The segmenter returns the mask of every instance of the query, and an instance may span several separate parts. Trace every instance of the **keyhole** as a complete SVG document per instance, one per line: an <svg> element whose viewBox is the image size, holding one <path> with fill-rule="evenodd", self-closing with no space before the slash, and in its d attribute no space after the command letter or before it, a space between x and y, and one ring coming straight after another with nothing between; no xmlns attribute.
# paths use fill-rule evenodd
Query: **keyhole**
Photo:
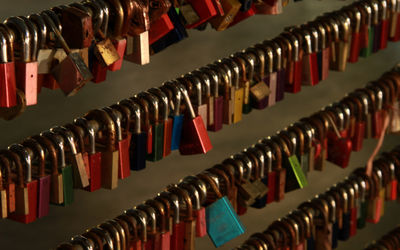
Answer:
<svg viewBox="0 0 400 250"><path fill-rule="evenodd" d="M90 36L89 35L89 31L87 29L86 33L86 37Z"/></svg>

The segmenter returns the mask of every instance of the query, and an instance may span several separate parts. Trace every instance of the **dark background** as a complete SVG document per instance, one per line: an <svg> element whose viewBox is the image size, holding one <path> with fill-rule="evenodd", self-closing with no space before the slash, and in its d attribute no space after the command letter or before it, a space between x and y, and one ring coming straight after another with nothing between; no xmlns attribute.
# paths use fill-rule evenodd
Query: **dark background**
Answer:
<svg viewBox="0 0 400 250"><path fill-rule="evenodd" d="M287 94L285 100L274 107L245 116L243 121L230 127L226 127L220 132L210 134L214 149L205 156L181 156L176 152L167 158L157 163L148 163L148 168L140 172L134 172L130 178L119 182L119 188L113 191L103 190L92 193L76 191L75 203L67 208L51 206L50 215L29 225L24 225L8 220L0 221L0 249L49 249L92 226L118 215L125 209L129 208L155 195L170 183L175 183L184 176L197 173L221 161L232 154L238 152L259 140L337 100L352 90L363 86L369 81L374 80L398 62L400 45L390 43L388 48L354 65L349 65L345 73L331 72L329 79L312 88L303 88L302 92L296 95ZM28 136L67 122L91 109L103 107L111 104L154 86L159 86L164 81L172 79L213 61L268 38L272 38L281 32L285 26L299 24L311 20L321 13L337 9L352 1L327 1L305 0L299 3L291 3L280 16L256 16L224 32L219 32L209 29L204 32L189 31L189 38L151 58L151 64L142 67L126 62L120 72L109 73L107 81L101 84L89 84L72 98L65 98L61 92L44 89L39 98L39 104L30 108L19 118L11 122L0 121L0 147L3 148ZM350 167L344 170L328 163L324 173L310 173L309 187L287 195L285 201L273 204L262 210L250 209L247 215L241 218L247 230L245 234L220 249L230 249L244 241L252 233L263 230L273 221L286 214L303 201L311 198L345 177L355 168L363 165L376 144L374 140L365 141L365 146L362 152L353 154ZM397 211L399 204L387 204L382 223L375 225L370 225L346 243L340 243L340 249L360 249L392 228L400 221ZM0 10L0 17L4 19L13 15L25 15L60 4L71 3L67 0L19 0L3 1ZM196 240L197 249L214 249L208 238ZM398 143L398 136L387 136L383 148L388 150Z"/></svg>

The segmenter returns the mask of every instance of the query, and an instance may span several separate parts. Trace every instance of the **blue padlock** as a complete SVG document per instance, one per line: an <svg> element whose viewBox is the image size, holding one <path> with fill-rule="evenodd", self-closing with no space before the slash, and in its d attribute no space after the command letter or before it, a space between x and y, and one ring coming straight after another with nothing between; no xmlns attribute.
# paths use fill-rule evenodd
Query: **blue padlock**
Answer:
<svg viewBox="0 0 400 250"><path fill-rule="evenodd" d="M182 133L183 123L184 119L184 115L180 113L180 109L181 103L182 98L181 93L177 87L174 83L175 82L165 82L161 88L162 91L167 95L169 99L171 104L170 105L171 109L170 116L173 120L172 133L171 146L171 150L178 150L180 145Z"/></svg>

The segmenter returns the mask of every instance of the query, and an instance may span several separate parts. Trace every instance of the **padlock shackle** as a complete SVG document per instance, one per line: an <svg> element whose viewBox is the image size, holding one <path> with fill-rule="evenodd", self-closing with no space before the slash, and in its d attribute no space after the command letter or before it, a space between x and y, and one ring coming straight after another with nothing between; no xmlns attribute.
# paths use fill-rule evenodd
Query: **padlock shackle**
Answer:
<svg viewBox="0 0 400 250"><path fill-rule="evenodd" d="M7 19L5 23L7 25L14 29L14 33L17 32L19 38L21 54L19 59L24 62L30 62L31 56L31 34L28 27L25 22L21 17L15 17L15 16Z"/></svg>
<svg viewBox="0 0 400 250"><path fill-rule="evenodd" d="M0 31L0 63L2 63L3 64L8 62L8 54L7 41L5 36L1 30Z"/></svg>
<svg viewBox="0 0 400 250"><path fill-rule="evenodd" d="M147 220L147 225L148 233L155 234L157 231L157 225L156 212L154 208L149 205L145 204L141 204L137 206L134 209L141 211L142 211L146 214Z"/></svg>
<svg viewBox="0 0 400 250"><path fill-rule="evenodd" d="M140 210L134 209L130 209L123 212L127 215L133 217L136 221L136 223L141 225L141 230L140 237L143 243L147 242L147 217L146 213Z"/></svg>
<svg viewBox="0 0 400 250"><path fill-rule="evenodd" d="M117 138L116 133L116 128L114 123L112 119L108 114L106 111L98 109L94 110L92 110L87 113L84 117L88 120L95 120L100 125L100 129L98 130L105 130L106 132L106 138L108 138L107 149L108 151L113 152L115 151L116 142Z"/></svg>
<svg viewBox="0 0 400 250"><path fill-rule="evenodd" d="M55 133L63 137L64 138L64 142L68 142L68 144L72 154L75 155L78 153L77 150L76 146L75 137L71 131L62 126L57 126L52 128L51 127L50 131Z"/></svg>
<svg viewBox="0 0 400 250"><path fill-rule="evenodd" d="M37 41L38 47L38 52L40 49L44 49L46 46L47 39L48 33L47 27L43 18L38 14L32 14L28 16L28 18L36 27L38 34L38 43Z"/></svg>
<svg viewBox="0 0 400 250"><path fill-rule="evenodd" d="M190 99L187 91L183 84L179 83L177 83L177 86L181 92L183 96L186 107L189 113L191 119L195 119L196 118L196 114L195 113Z"/></svg>
<svg viewBox="0 0 400 250"><path fill-rule="evenodd" d="M169 230L167 227L167 223L166 220L167 220L165 211L163 203L154 199L150 199L146 201L145 204L152 207L156 212L156 220L158 228L163 232L161 233L163 233Z"/></svg>
<svg viewBox="0 0 400 250"><path fill-rule="evenodd" d="M200 79L203 92L205 97L208 98L211 96L211 84L209 75L203 72L199 69L198 69L190 73L196 76L196 77Z"/></svg>
<svg viewBox="0 0 400 250"><path fill-rule="evenodd" d="M180 211L179 200L178 196L170 192L164 191L159 194L158 195L168 200L173 210L173 220L174 224L179 224L180 222Z"/></svg>
<svg viewBox="0 0 400 250"><path fill-rule="evenodd" d="M12 151L16 153L17 153L21 160L21 163L23 163L25 170L25 177L24 179L25 183L28 183L32 181L32 160L30 155L23 145L19 144L13 144L8 147L8 150Z"/></svg>
<svg viewBox="0 0 400 250"><path fill-rule="evenodd" d="M116 135L117 141L122 141L123 138L122 133L122 114L118 111L110 107L106 107L101 110L104 110L108 114L113 121L116 129Z"/></svg>
<svg viewBox="0 0 400 250"><path fill-rule="evenodd" d="M173 116L179 116L180 114L180 108L182 100L182 94L176 84L178 83L175 81L170 81L163 83L163 87L164 86L170 90L172 91L172 100L171 100L173 103Z"/></svg>
<svg viewBox="0 0 400 250"><path fill-rule="evenodd" d="M30 61L35 61L36 63L39 50L39 31L37 25L34 23L29 19L27 17L21 16L21 17L24 21L25 22L31 37L30 43L31 45L29 53L30 59Z"/></svg>
<svg viewBox="0 0 400 250"><path fill-rule="evenodd" d="M0 188L4 187L6 185L10 185L12 182L12 174L11 170L10 161L6 155L2 154L0 154L0 170L2 175L1 178L0 183L1 181ZM5 182L3 180L4 178Z"/></svg>
<svg viewBox="0 0 400 250"><path fill-rule="evenodd" d="M152 94L158 99L158 103L161 104L159 103L163 104L161 105L163 109L162 110L162 121L168 121L169 115L169 111L168 98L166 94L158 88L150 88L148 91Z"/></svg>
<svg viewBox="0 0 400 250"><path fill-rule="evenodd" d="M215 70L208 66L207 66L200 69L201 72L208 75L209 76L210 84L210 92L213 97L216 98L219 96L219 87L218 89L219 81L220 81L219 78L218 74Z"/></svg>
<svg viewBox="0 0 400 250"><path fill-rule="evenodd" d="M21 143L25 148L30 150L30 154L32 161L37 158L39 165L38 174L39 178L41 178L45 176L45 152L43 148L38 141L37 141L31 137L30 137L26 139Z"/></svg>
<svg viewBox="0 0 400 250"><path fill-rule="evenodd" d="M45 12L42 12L41 15L44 19L46 23L49 27L52 32L53 32L60 43L63 49L66 53L68 55L70 55L72 52L70 48L62 36L61 32L56 26L54 22L50 16Z"/></svg>
<svg viewBox="0 0 400 250"><path fill-rule="evenodd" d="M124 99L117 104L120 105L121 105L126 107L130 109L130 113L131 115L129 119L133 119L134 121L134 127L133 132L136 134L140 134L141 132L141 110L140 105L134 102L129 99Z"/></svg>
<svg viewBox="0 0 400 250"><path fill-rule="evenodd" d="M85 1L87 2L83 2L83 6L85 6L88 10L87 14L89 14L90 15L92 19L92 23L93 27L92 27L94 35L95 34L96 35L102 26L106 19L105 20L105 15L106 15L103 9L99 3L98 1ZM107 23L108 21L108 16L107 18Z"/></svg>
<svg viewBox="0 0 400 250"><path fill-rule="evenodd" d="M46 137L52 141L52 142L58 149L60 157L59 158L60 164L59 164L61 169L66 167L65 151L64 144L64 139L62 136L50 131L47 131L43 132L39 135Z"/></svg>

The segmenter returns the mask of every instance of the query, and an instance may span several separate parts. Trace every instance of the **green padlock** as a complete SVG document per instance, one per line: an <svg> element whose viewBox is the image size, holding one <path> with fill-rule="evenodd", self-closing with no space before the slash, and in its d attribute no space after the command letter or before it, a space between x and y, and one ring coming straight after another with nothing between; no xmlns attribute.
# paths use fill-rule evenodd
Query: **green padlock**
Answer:
<svg viewBox="0 0 400 250"><path fill-rule="evenodd" d="M147 155L147 160L152 161L158 161L163 158L164 130L164 124L162 120L159 115L160 102L156 96L146 91L138 94L138 98L145 99L149 103L149 107L151 111L149 119L152 126L152 134L153 132L152 139L153 137L152 146L152 152Z"/></svg>
<svg viewBox="0 0 400 250"><path fill-rule="evenodd" d="M363 44L368 46L361 48L360 55L360 56L365 57L367 57L371 55L373 51L373 47L375 30L374 26L372 25L372 21L373 15L371 6L366 3L362 3L361 6L361 13L365 15L366 28L368 33L367 36L368 39L367 44Z"/></svg>
<svg viewBox="0 0 400 250"><path fill-rule="evenodd" d="M64 201L61 205L65 206L70 205L74 201L73 178L73 170L71 165L67 165L65 160L64 141L63 137L59 135L54 133L55 132L46 131L41 134L41 136L44 136L50 139L56 146L59 152L59 173L60 171L62 175L63 185L63 193Z"/></svg>

